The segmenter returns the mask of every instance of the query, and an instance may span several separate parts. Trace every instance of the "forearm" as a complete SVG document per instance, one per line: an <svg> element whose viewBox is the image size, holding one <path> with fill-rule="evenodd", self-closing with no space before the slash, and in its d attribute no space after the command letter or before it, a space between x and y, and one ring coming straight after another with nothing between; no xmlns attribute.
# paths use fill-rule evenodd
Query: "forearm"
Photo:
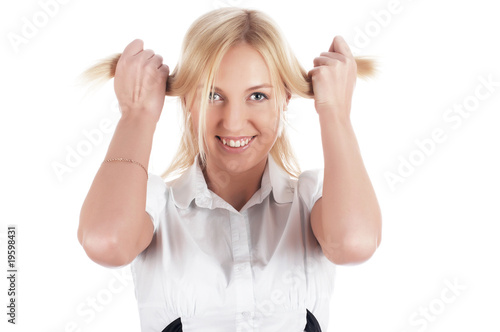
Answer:
<svg viewBox="0 0 500 332"><path fill-rule="evenodd" d="M142 221L145 211L147 184L147 175L139 165L127 162L108 162L101 165L95 177L81 209L78 237L87 252L92 251L117 251L123 243L130 243L132 248L142 231ZM118 123L106 155L105 159L116 158L120 157L135 160L148 169L153 137L156 123L144 118L122 118Z"/></svg>
<svg viewBox="0 0 500 332"><path fill-rule="evenodd" d="M319 112L324 159L324 177L322 203L322 225L325 241L331 251L346 255L350 255L346 251L357 251L363 254L375 251L381 239L381 213L374 190L364 165L356 138L349 118L337 116L335 112Z"/></svg>

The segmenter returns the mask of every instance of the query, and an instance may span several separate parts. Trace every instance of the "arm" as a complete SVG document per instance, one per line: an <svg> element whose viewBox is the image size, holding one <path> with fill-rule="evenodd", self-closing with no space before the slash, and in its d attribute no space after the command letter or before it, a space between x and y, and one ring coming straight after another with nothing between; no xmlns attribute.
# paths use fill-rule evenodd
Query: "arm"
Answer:
<svg viewBox="0 0 500 332"><path fill-rule="evenodd" d="M102 164L95 177L81 210L78 232L78 238L88 256L97 263L106 266L122 266L128 264L150 244L153 234L153 225L150 217L145 210L147 193L147 177L143 169L136 164L125 162L112 162ZM143 50L143 42L137 38L125 48L116 66L114 86L122 114L117 126L105 158L127 158L140 162L147 170L151 151L154 132L164 104L168 67L162 63L162 57L154 54L153 50Z"/></svg>
<svg viewBox="0 0 500 332"><path fill-rule="evenodd" d="M311 213L311 227L327 258L337 264L349 264L363 262L372 256L381 241L381 214L374 190L363 163L356 138L349 117L352 94L355 85L356 65L346 43L342 39L335 37L329 52L324 52L321 57L315 59L315 67L311 72L315 94L315 106L319 116L324 158L324 171L323 194L313 207Z"/></svg>
<svg viewBox="0 0 500 332"><path fill-rule="evenodd" d="M146 175L139 165L123 162L103 163L97 173L81 209L78 233L78 238L89 257L97 263L106 266L120 266L128 264L143 250L149 245L153 235L153 225L149 216L145 211L147 183ZM105 159L123 156L139 162L147 169L152 145L155 123L132 118L121 118L117 126Z"/></svg>
<svg viewBox="0 0 500 332"><path fill-rule="evenodd" d="M323 196L314 205L311 214L311 223L313 231L325 254L329 260L337 264L359 263L370 258L381 242L381 216L379 206L371 182L365 169L354 133L350 121L337 119L329 113L320 115L320 121L324 158L324 171Z"/></svg>

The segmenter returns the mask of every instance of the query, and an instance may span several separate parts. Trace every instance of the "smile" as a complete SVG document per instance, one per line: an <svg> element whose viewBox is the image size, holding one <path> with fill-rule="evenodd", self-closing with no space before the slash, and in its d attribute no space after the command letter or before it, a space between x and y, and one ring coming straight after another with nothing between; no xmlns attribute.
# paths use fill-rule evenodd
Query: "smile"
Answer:
<svg viewBox="0 0 500 332"><path fill-rule="evenodd" d="M216 136L222 148L226 151L232 153L238 153L243 151L247 149L253 141L256 136L240 137L241 138L231 137L224 137Z"/></svg>

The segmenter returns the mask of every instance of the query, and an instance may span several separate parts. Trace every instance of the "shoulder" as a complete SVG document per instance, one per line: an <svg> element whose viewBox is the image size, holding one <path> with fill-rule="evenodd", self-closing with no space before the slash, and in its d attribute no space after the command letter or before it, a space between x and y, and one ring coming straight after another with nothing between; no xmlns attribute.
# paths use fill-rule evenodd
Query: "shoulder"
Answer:
<svg viewBox="0 0 500 332"><path fill-rule="evenodd" d="M323 181L323 169L318 168L316 169L312 169L303 171L299 176L298 181L298 186L306 187L307 186L314 186Z"/></svg>
<svg viewBox="0 0 500 332"><path fill-rule="evenodd" d="M167 184L162 177L152 173L148 173L147 187L146 204L146 211L150 216L152 220L154 228L154 233L157 230L162 214L161 212L166 208L169 197L169 192Z"/></svg>
<svg viewBox="0 0 500 332"><path fill-rule="evenodd" d="M168 182L164 182L166 181L161 177L157 175L152 173L148 173L147 187L147 191L148 195L152 195L152 196L164 194L166 195L168 192L167 187L168 189L169 184Z"/></svg>
<svg viewBox="0 0 500 332"><path fill-rule="evenodd" d="M310 169L302 172L299 176L297 183L297 190L299 198L306 203L307 207L311 209L316 201L322 196L323 182L323 169Z"/></svg>
<svg viewBox="0 0 500 332"><path fill-rule="evenodd" d="M148 179L147 184L148 182L148 187L154 188L159 190L162 189L166 189L168 182L167 182L160 176L156 174L148 172Z"/></svg>

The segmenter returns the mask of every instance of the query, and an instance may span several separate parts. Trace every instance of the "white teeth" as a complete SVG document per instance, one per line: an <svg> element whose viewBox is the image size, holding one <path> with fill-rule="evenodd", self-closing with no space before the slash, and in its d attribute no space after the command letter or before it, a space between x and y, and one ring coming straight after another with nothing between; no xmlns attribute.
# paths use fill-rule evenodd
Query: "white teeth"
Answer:
<svg viewBox="0 0 500 332"><path fill-rule="evenodd" d="M221 138L221 142L222 141L224 145L227 145L231 147L242 147L247 145L251 139L239 140L233 141L235 140L226 140L225 138Z"/></svg>

